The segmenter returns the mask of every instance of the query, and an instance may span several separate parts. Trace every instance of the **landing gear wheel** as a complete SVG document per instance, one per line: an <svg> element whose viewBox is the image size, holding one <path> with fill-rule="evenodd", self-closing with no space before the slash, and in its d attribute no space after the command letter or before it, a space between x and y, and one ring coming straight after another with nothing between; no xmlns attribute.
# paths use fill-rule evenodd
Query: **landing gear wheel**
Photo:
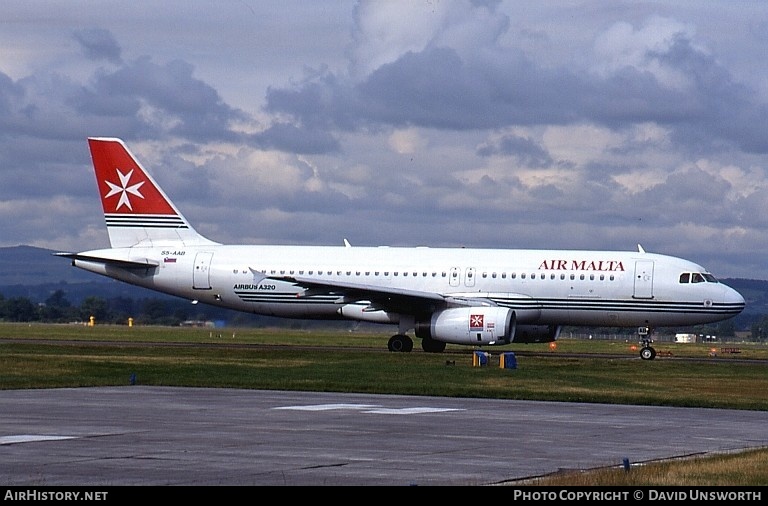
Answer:
<svg viewBox="0 0 768 506"><path fill-rule="evenodd" d="M413 348L413 342L409 336L405 335L400 334L392 336L389 340L388 345L389 351L394 352L411 352Z"/></svg>
<svg viewBox="0 0 768 506"><path fill-rule="evenodd" d="M656 350L651 346L652 340L651 335L653 330L649 327L638 327L638 335L640 342L641 347L640 351L640 355L641 359L646 360L653 360L656 356Z"/></svg>
<svg viewBox="0 0 768 506"><path fill-rule="evenodd" d="M422 347L423 351L430 353L441 353L445 350L446 346L446 342L439 341L429 338L422 338Z"/></svg>

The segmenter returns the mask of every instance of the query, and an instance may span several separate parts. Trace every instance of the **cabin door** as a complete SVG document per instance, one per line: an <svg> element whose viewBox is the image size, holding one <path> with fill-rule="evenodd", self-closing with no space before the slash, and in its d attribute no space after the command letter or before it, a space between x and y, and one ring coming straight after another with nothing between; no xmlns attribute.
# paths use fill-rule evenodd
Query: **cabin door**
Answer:
<svg viewBox="0 0 768 506"><path fill-rule="evenodd" d="M473 287L475 284L475 277L476 271L474 267L468 267L465 272L465 286L469 287Z"/></svg>
<svg viewBox="0 0 768 506"><path fill-rule="evenodd" d="M461 269L458 267L453 267L450 269L450 273L449 282L450 286L459 286L460 282L461 273Z"/></svg>
<svg viewBox="0 0 768 506"><path fill-rule="evenodd" d="M193 289L211 289L210 280L210 266L213 253L211 252L198 252L195 257L193 275Z"/></svg>
<svg viewBox="0 0 768 506"><path fill-rule="evenodd" d="M635 262L634 288L633 297L641 299L649 299L653 298L653 280L654 262L647 260L640 260Z"/></svg>

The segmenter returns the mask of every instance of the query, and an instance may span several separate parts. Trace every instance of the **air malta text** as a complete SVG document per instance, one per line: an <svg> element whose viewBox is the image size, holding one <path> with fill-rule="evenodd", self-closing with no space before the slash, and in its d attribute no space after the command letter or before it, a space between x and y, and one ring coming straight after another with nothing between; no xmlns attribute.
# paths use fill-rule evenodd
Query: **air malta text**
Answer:
<svg viewBox="0 0 768 506"><path fill-rule="evenodd" d="M563 270L586 271L601 271L608 272L625 271L623 262L611 260L596 260L598 261L553 259L551 260L545 260L539 265L538 270Z"/></svg>

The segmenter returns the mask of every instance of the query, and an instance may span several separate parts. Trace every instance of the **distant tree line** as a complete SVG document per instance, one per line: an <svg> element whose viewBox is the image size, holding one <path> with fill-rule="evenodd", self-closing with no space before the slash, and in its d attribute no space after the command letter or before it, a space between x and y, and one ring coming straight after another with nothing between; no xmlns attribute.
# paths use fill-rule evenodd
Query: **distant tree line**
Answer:
<svg viewBox="0 0 768 506"><path fill-rule="evenodd" d="M760 338L763 327L768 330L768 314L752 320L748 337L744 337L745 331L737 332L735 318L716 323L710 324L685 327L668 327L655 329L654 334L657 338L662 335L672 339L676 333L695 334L701 338L704 343L708 337L714 337L717 341L746 340L765 340L768 336L768 332ZM607 338L614 338L618 337L628 340L637 339L637 327L624 328L608 327L564 327L562 335L568 335L581 336L594 334L597 339L601 336L610 336Z"/></svg>
<svg viewBox="0 0 768 506"><path fill-rule="evenodd" d="M0 321L17 322L67 323L78 322L87 322L93 317L96 322L103 324L127 324L130 317L135 324L152 325L168 325L175 326L191 320L200 321L223 319L232 322L233 318L240 323L248 323L249 315L230 314L231 312L210 306L194 305L184 300L166 300L158 298L151 298L136 300L124 297L106 298L94 296L87 297L78 305L73 304L68 300L64 291L57 290L41 303L37 303L24 296L8 297L0 294Z"/></svg>
<svg viewBox="0 0 768 506"><path fill-rule="evenodd" d="M160 325L177 326L188 321L203 321L224 320L229 326L255 326L267 321L273 326L275 319L203 305L193 305L185 300L151 298L135 300L127 297L104 298L95 296L85 297L79 305L71 304L63 290L56 290L43 303L36 303L24 296L7 297L0 293L0 321L15 322L67 323L78 322L87 322L93 317L98 324L127 324L130 317L135 325ZM733 339L736 335L735 322L731 319L716 324L680 329L681 332L691 332L701 335L715 335L721 340ZM768 315L763 315L752 320L750 327L752 341L768 342ZM579 334L626 334L627 339L635 338L635 328L616 329L612 328L568 328L563 331L571 330ZM289 320L277 320L277 324L295 328L322 325L316 322Z"/></svg>

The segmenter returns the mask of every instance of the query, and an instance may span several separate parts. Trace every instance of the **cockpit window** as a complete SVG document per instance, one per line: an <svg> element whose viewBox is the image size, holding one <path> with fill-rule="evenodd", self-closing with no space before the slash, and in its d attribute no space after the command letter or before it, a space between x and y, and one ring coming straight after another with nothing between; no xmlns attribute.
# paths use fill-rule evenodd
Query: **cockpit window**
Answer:
<svg viewBox="0 0 768 506"><path fill-rule="evenodd" d="M683 284L686 283L704 283L702 282L718 283L719 281L711 274L706 272L702 273L695 272L693 273L681 273L679 279L679 283Z"/></svg>

